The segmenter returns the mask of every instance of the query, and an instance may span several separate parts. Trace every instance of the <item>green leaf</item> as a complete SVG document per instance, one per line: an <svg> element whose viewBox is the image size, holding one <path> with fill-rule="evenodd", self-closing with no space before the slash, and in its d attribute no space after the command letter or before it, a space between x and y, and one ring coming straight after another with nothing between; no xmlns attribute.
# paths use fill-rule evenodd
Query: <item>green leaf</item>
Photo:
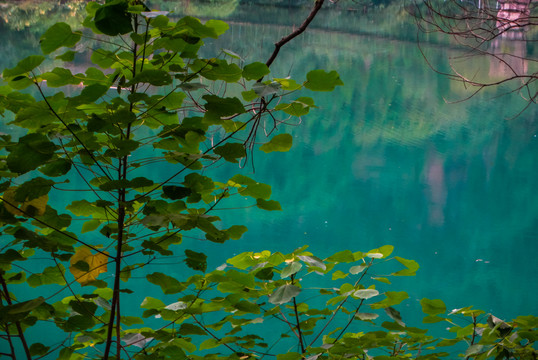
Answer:
<svg viewBox="0 0 538 360"><path fill-rule="evenodd" d="M217 20L211 19L205 22L205 26L214 30L215 33L219 36L223 34L229 29L229 25L225 22L221 20Z"/></svg>
<svg viewBox="0 0 538 360"><path fill-rule="evenodd" d="M347 263L355 261L353 254L350 250L343 250L332 255L325 260L331 262L343 263Z"/></svg>
<svg viewBox="0 0 538 360"><path fill-rule="evenodd" d="M201 343L199 347L200 352L201 351L211 349L219 346L220 345L217 340L213 339L214 338L209 338Z"/></svg>
<svg viewBox="0 0 538 360"><path fill-rule="evenodd" d="M315 107L313 99L308 97L301 97L289 104L287 103L281 103L275 107L275 110L281 110L290 115L299 117L308 114L311 107Z"/></svg>
<svg viewBox="0 0 538 360"><path fill-rule="evenodd" d="M475 344L469 346L465 353L465 356L471 356L480 354L480 353L484 347L483 345Z"/></svg>
<svg viewBox="0 0 538 360"><path fill-rule="evenodd" d="M50 162L45 165L40 167L39 170L42 173L47 176L54 177L61 176L67 174L71 168L72 164L69 160L65 159L58 159Z"/></svg>
<svg viewBox="0 0 538 360"><path fill-rule="evenodd" d="M256 200L256 206L261 209L271 211L280 211L282 210L281 206L279 202L274 200L266 200L258 198Z"/></svg>
<svg viewBox="0 0 538 360"><path fill-rule="evenodd" d="M158 310L162 309L166 306L161 300L154 298L150 297L146 297L141 304L140 307L144 309L154 310Z"/></svg>
<svg viewBox="0 0 538 360"><path fill-rule="evenodd" d="M34 69L38 66L44 61L45 57L36 55L31 55L20 61L18 63L14 68L10 69L5 69L3 72L3 77L6 78L28 73Z"/></svg>
<svg viewBox="0 0 538 360"><path fill-rule="evenodd" d="M224 98L214 95L205 95L202 97L206 102L204 108L210 113L218 118L223 117L239 114L245 113L246 111L243 105L239 99L235 97L231 98L228 97Z"/></svg>
<svg viewBox="0 0 538 360"><path fill-rule="evenodd" d="M182 323L181 326L178 333L184 336L191 335L206 335L207 333L200 327L196 325L187 323Z"/></svg>
<svg viewBox="0 0 538 360"><path fill-rule="evenodd" d="M326 270L326 266L324 262L320 259L314 256L308 255L300 255L297 257L306 263L310 266L321 268L322 270Z"/></svg>
<svg viewBox="0 0 538 360"><path fill-rule="evenodd" d="M156 285L160 286L164 294L174 294L179 292L185 289L185 286L181 284L178 280L172 277L165 274L158 272L154 272L156 273L148 274L146 277L148 281Z"/></svg>
<svg viewBox="0 0 538 360"><path fill-rule="evenodd" d="M323 70L312 70L307 75L307 82L305 83L305 87L311 90L316 91L333 91L336 86L343 85L343 83L340 78L336 71L327 72Z"/></svg>
<svg viewBox="0 0 538 360"><path fill-rule="evenodd" d="M39 297L35 299L26 301L9 306L8 314L16 314L21 313L28 312L36 308L45 302L45 298L40 296L41 297Z"/></svg>
<svg viewBox="0 0 538 360"><path fill-rule="evenodd" d="M402 270L401 270L391 274L391 275L396 276L414 276L419 268L419 264L415 261L413 260L409 260L396 256L395 259L407 268Z"/></svg>
<svg viewBox="0 0 538 360"><path fill-rule="evenodd" d="M44 73L40 76L47 81L47 87L60 87L68 85L76 85L80 83L80 79L73 76L70 70L65 68L56 67L52 71Z"/></svg>
<svg viewBox="0 0 538 360"><path fill-rule="evenodd" d="M185 187L179 186L170 185L170 186L162 186L164 197L174 200L178 200L184 198L188 196L192 193L191 189Z"/></svg>
<svg viewBox="0 0 538 360"><path fill-rule="evenodd" d="M225 230L232 240L239 240L246 231L248 230L246 226L240 225L234 225L229 228Z"/></svg>
<svg viewBox="0 0 538 360"><path fill-rule="evenodd" d="M429 315L424 317L422 322L428 324L433 323L437 323L445 320L447 319L437 316L433 315Z"/></svg>
<svg viewBox="0 0 538 360"><path fill-rule="evenodd" d="M96 11L94 20L96 29L103 33L110 36L115 36L121 34L125 34L133 31L131 19L131 14L127 12L128 8L128 3L121 0L114 0L102 6Z"/></svg>
<svg viewBox="0 0 538 360"><path fill-rule="evenodd" d="M283 354L278 354L276 358L278 359L276 360L296 360L303 359L303 355L300 354L296 352L287 352Z"/></svg>
<svg viewBox="0 0 538 360"><path fill-rule="evenodd" d="M295 274L302 268L302 264L299 262L294 261L294 262L289 263L287 266L282 269L281 274L281 278L285 278Z"/></svg>
<svg viewBox="0 0 538 360"><path fill-rule="evenodd" d="M125 85L128 86L138 83L147 83L156 86L161 86L168 85L172 83L172 78L169 73L163 70L155 69L148 70L144 70L136 75L130 82Z"/></svg>
<svg viewBox="0 0 538 360"><path fill-rule="evenodd" d="M35 169L44 163L52 157L56 147L44 134L32 133L20 138L18 143L9 154L7 158L7 164L10 171L22 174Z"/></svg>
<svg viewBox="0 0 538 360"><path fill-rule="evenodd" d="M401 317L400 312L389 306L384 309L387 315L395 321L400 325L404 327L405 327L405 323L403 322Z"/></svg>
<svg viewBox="0 0 538 360"><path fill-rule="evenodd" d="M185 261L188 267L192 269L200 271L205 272L207 267L207 257L204 253L200 253L187 249L185 251L186 258Z"/></svg>
<svg viewBox="0 0 538 360"><path fill-rule="evenodd" d="M35 273L30 276L27 281L30 286L35 288L42 285L57 284L65 286L65 280L63 275L65 272L65 268L62 264L58 264L58 266L53 266L45 268L42 273Z"/></svg>
<svg viewBox="0 0 538 360"><path fill-rule="evenodd" d="M51 27L41 36L40 41L40 45L43 53L48 54L61 47L71 47L75 45L80 40L81 36L81 32L73 32L70 26L64 22L60 22L55 24Z"/></svg>
<svg viewBox="0 0 538 360"><path fill-rule="evenodd" d="M244 145L241 143L230 143L228 142L223 145L219 146L214 149L214 153L223 157L226 161L234 163L238 163L237 159L246 157L246 151Z"/></svg>
<svg viewBox="0 0 538 360"><path fill-rule="evenodd" d="M51 188L55 181L48 180L40 177L36 177L22 184L16 188L15 195L15 200L20 203L32 200L48 194Z"/></svg>
<svg viewBox="0 0 538 360"><path fill-rule="evenodd" d="M74 60L76 52L70 50L60 55L56 56L56 59L58 59L66 62L70 62Z"/></svg>
<svg viewBox="0 0 538 360"><path fill-rule="evenodd" d="M263 63L259 62L255 62L244 66L243 71L243 77L247 80L257 80L264 77L264 76L269 74L271 72L270 71L267 65Z"/></svg>
<svg viewBox="0 0 538 360"><path fill-rule="evenodd" d="M50 348L41 343L34 343L29 347L30 355L35 356L43 356L47 354Z"/></svg>
<svg viewBox="0 0 538 360"><path fill-rule="evenodd" d="M269 300L270 303L277 305L283 304L289 302L293 298L297 296L302 291L299 287L290 284L286 284L277 288L270 297Z"/></svg>
<svg viewBox="0 0 538 360"><path fill-rule="evenodd" d="M290 150L292 146L293 141L293 137L289 134L278 134L271 139L268 143L263 144L260 148L260 150L266 153L275 152L275 151L282 152L286 152Z"/></svg>
<svg viewBox="0 0 538 360"><path fill-rule="evenodd" d="M333 272L332 277L331 277L333 281L336 280L343 279L347 277L349 275L340 270L337 270Z"/></svg>
<svg viewBox="0 0 538 360"><path fill-rule="evenodd" d="M420 301L421 307L422 305L422 310L425 314L432 315L436 315L441 314L446 312L446 306L442 300L436 299L431 300L426 298L424 298Z"/></svg>
<svg viewBox="0 0 538 360"><path fill-rule="evenodd" d="M398 304L410 297L407 293L403 291L399 292L394 292L389 291L385 292L386 299L381 301L370 305L371 309L377 309L390 307Z"/></svg>

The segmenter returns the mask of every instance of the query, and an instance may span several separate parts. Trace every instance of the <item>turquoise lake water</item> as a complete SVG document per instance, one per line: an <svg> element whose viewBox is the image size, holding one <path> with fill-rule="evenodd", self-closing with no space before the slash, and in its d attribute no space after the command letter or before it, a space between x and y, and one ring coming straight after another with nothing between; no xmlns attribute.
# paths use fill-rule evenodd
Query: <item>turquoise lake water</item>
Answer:
<svg viewBox="0 0 538 360"><path fill-rule="evenodd" d="M275 77L294 76L302 80L307 69L337 69L345 84L331 93L312 94L319 107L303 118L300 125L281 128L294 136L294 146L289 153L256 154L254 165L241 169L227 165L207 169L207 175L224 178L242 172L272 186L273 198L281 203L283 212L264 212L255 208L219 212L225 225L244 224L250 229L241 240L220 245L188 239L184 242L192 249L204 249L214 267L235 254L253 250L290 251L306 243L319 258L344 249L365 251L387 244L395 245L395 255L415 260L422 266L415 277L396 279L391 290L407 290L411 297L399 307L403 317L411 319L411 325L421 326L418 301L423 297L443 299L449 309L473 305L506 320L521 314L538 314L538 199L538 109L535 104L517 116L526 103L518 94L498 97L508 91L508 87L488 89L465 101L457 102L470 94L462 86L430 70L413 40L415 34L408 25L388 29L364 28L358 13L340 13L337 24L325 22L337 16L327 12L308 32L284 49L272 68ZM282 8L278 14L289 12L291 18L272 21L274 13L265 8L251 8L261 21L231 16L231 30L215 45L241 54L247 61L266 60L273 44L290 30L281 24L298 23L299 14ZM448 57L459 54L455 47L422 43L424 50L439 68L448 69ZM2 26L2 31L9 54L24 53L37 46L37 39L23 43L24 50L12 47L28 30L14 31ZM495 65L482 58L469 63L469 67L481 67L491 76L495 76ZM10 56L1 67L14 65L15 57ZM238 200L229 206L240 207L246 204ZM165 174L168 169L158 168L154 172ZM165 264L152 271L163 271ZM3 125L0 131L6 132L10 129Z"/></svg>

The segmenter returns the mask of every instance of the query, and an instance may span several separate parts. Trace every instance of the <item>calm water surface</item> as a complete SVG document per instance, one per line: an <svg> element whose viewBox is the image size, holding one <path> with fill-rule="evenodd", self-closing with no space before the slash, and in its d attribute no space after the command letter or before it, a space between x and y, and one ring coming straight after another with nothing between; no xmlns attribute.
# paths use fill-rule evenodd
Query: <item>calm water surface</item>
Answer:
<svg viewBox="0 0 538 360"><path fill-rule="evenodd" d="M460 100L468 95L461 85L436 74L428 68L406 28L391 34L345 30L331 31L322 17L311 31L283 50L272 71L278 78L291 74L303 80L306 69L337 69L346 85L331 93L314 94L319 108L307 116L299 126L284 128L294 135L294 148L288 153L255 156L255 170L221 167L208 169L208 175L222 178L241 171L273 186L273 198L280 201L284 212L266 212L253 208L219 212L225 225L244 224L250 229L243 239L222 245L186 240L191 249L203 247L215 266L239 252L250 250L290 251L307 243L319 258L344 249L365 251L387 244L395 245L395 255L416 260L422 266L416 277L394 280L391 290L408 290L411 298L400 307L403 317L411 319L411 325L420 326L418 299L423 297L444 299L449 309L472 305L506 319L521 314L538 314L538 247L537 238L538 216L538 137L537 107L533 106L514 118L526 103L518 95L497 97L508 88L490 89L464 102L449 103L445 100ZM229 33L215 46L229 49L243 55L247 61L266 60L274 42L290 29L277 24L257 24L245 19L234 18ZM447 68L448 47L424 44L424 50L440 68ZM359 21L356 13L339 17L340 25ZM469 66L488 68L494 66L482 58ZM256 15L264 19L263 10L257 10ZM229 206L246 205L239 201ZM298 21L294 14L289 23Z"/></svg>

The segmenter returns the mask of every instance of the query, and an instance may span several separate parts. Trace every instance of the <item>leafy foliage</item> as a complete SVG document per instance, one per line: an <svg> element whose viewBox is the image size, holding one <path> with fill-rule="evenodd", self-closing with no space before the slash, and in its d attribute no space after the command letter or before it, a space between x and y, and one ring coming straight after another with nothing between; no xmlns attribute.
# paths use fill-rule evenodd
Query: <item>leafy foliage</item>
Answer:
<svg viewBox="0 0 538 360"><path fill-rule="evenodd" d="M403 315L395 307L409 297L407 293L385 289L389 276L414 276L419 264L400 257L389 258L393 247L385 246L365 252L342 251L322 259L302 248L290 254L264 252L239 254L217 269L208 273L208 262L201 246L191 249L180 247L186 235L217 243L240 239L247 229L241 225L224 226L213 212L231 197L250 197L250 205L266 210L281 210L279 203L271 198L271 187L239 173L226 180L208 177L207 168L218 161L245 164L260 141L262 152L287 151L292 147L292 136L274 131L290 116L305 116L316 104L307 96L289 99L296 90L330 91L343 83L335 71L312 70L304 82L272 76L269 66L260 62L247 64L229 51L208 59L198 54L206 38L217 38L227 30L225 22L187 17L173 21L162 12L151 12L140 1L112 0L102 5L90 1L82 32L61 21L48 29L41 38L41 51L50 57L31 55L1 74L8 84L0 89L0 113L13 113L12 124L26 131L19 137L0 135L0 168L2 172L0 222L4 240L0 249L0 329L8 357L32 359L44 356L61 359L247 359L269 355L281 359L354 358L395 359L413 357L430 360L446 355L435 348L467 341L466 357L535 357L536 318L528 315L509 323L469 308L449 312L440 300L422 299L425 323L448 321L457 337L447 340L436 340L424 330L406 326ZM27 329L43 330L52 327L63 340L53 344L28 343ZM149 266L168 257L180 271L166 274L152 271ZM82 73L72 73L69 64L84 55L94 63ZM89 38L102 44L87 53L80 40ZM138 295L141 312L122 310ZM472 318L472 326L455 326L455 316ZM65 204L62 191L76 191L76 199ZM146 294L133 294L140 281L152 291ZM29 286L44 292L39 297L20 290ZM388 259L399 268L384 276ZM71 186L73 177L81 178L83 189ZM262 124L271 135L270 141L260 136ZM156 164L168 170L163 174L154 171ZM36 96L21 91L32 86ZM32 265L32 258L41 262L38 269ZM64 63L54 67L51 57ZM379 318L387 320L378 325L373 321Z"/></svg>

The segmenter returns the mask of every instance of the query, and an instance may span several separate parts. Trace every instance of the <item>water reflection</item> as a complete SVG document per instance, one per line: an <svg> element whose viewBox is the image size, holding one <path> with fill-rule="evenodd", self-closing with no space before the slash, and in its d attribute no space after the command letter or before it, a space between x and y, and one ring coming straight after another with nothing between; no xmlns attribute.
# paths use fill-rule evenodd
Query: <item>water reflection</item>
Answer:
<svg viewBox="0 0 538 360"><path fill-rule="evenodd" d="M489 74L491 78L500 80L515 77L521 77L521 82L524 83L529 80L525 78L528 73L527 47L526 34L530 20L530 4L531 0L505 0L499 1L500 7L497 13L496 27L500 35L491 40L489 50L491 55L490 62L490 69Z"/></svg>
<svg viewBox="0 0 538 360"><path fill-rule="evenodd" d="M316 102L320 109L305 117L301 126L291 129L296 144L290 153L257 157L254 177L273 186L274 198L280 200L285 211L281 213L265 213L252 208L218 213L226 224L246 224L250 230L243 240L222 246L194 241L186 245L192 248L203 247L217 265L235 253L252 249L291 250L306 243L320 256L346 248L365 250L387 244L394 244L399 256L416 259L422 267L416 278L396 282L394 290L403 284L409 287L413 299L424 297L445 299L450 308L474 304L505 318L521 313L536 313L536 277L538 272L536 234L538 223L538 203L534 200L538 187L538 174L535 170L538 151L538 110L534 107L513 122L505 120L521 108L522 100L516 97L490 100L504 91L494 89L469 101L450 105L443 100L454 97L454 85L425 66L423 59L412 40L415 34L401 29L393 37L361 35L353 32L320 30L318 24L291 46L284 48L273 69L275 76L303 76L306 68L338 69L346 85L333 93L317 96ZM215 47L230 49L251 61L266 59L273 42L288 32L289 26L247 23L248 18L234 21L230 30ZM436 65L447 67L448 51L443 46L425 45ZM211 175L224 180L231 174L244 170L220 167L209 169ZM467 59L466 68L487 67L482 59ZM355 16L345 18L339 13L341 24L354 24ZM504 48L503 38L496 47ZM337 15L325 13L326 19ZM278 18L283 23L294 20ZM256 16L265 17L261 10ZM411 300L410 306L419 306Z"/></svg>

